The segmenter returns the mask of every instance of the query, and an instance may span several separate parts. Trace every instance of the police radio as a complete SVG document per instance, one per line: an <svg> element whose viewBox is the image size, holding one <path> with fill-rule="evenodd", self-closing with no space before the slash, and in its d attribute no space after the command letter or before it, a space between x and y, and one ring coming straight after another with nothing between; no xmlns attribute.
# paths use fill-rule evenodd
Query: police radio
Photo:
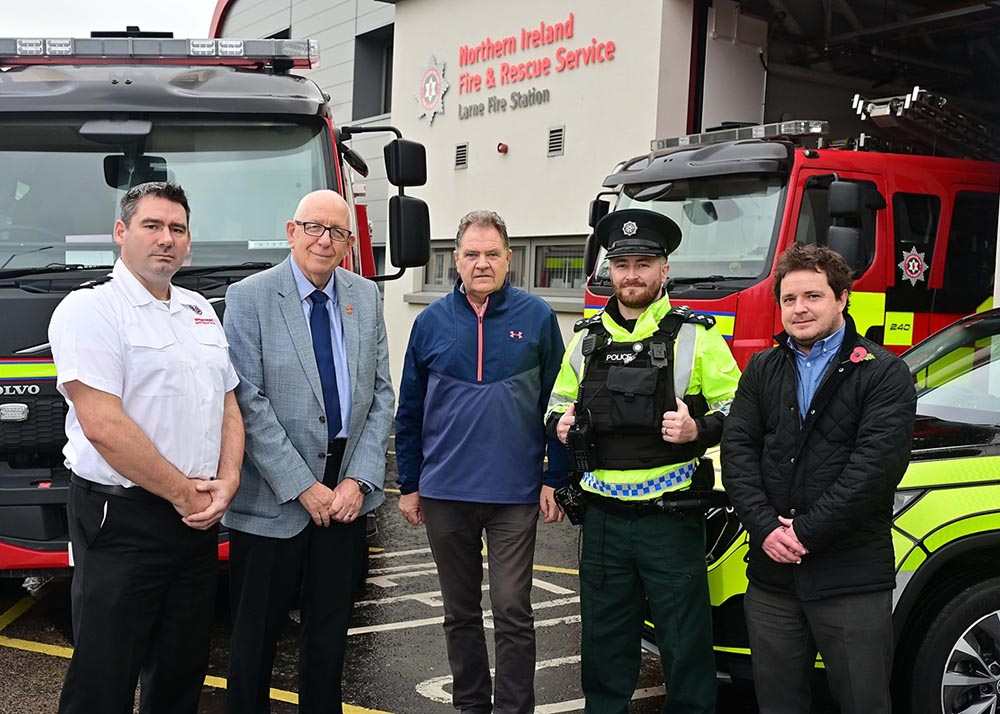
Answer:
<svg viewBox="0 0 1000 714"><path fill-rule="evenodd" d="M587 472L593 471L595 467L592 442L593 427L589 410L584 410L583 412L577 413L574 422L569 428L567 435L567 445L573 461L573 469L581 474Z"/></svg>

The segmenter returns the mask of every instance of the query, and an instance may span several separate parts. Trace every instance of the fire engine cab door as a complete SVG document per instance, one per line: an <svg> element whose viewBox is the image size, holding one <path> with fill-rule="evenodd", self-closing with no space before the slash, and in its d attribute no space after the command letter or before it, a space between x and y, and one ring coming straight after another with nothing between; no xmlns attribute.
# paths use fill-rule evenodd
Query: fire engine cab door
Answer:
<svg viewBox="0 0 1000 714"><path fill-rule="evenodd" d="M860 257L862 266L854 283L849 310L860 334L881 343L885 329L886 287L891 281L890 253L891 243L888 232L887 211L867 210L860 218L836 219L839 224L861 229ZM829 228L834 222L829 213L828 204L828 186L833 173L841 180L856 181L886 196L883 176L829 166L821 168L811 163L796 174L790 209L791 229L778 246L782 250L793 243L825 245ZM775 331L781 331L780 311L776 306Z"/></svg>

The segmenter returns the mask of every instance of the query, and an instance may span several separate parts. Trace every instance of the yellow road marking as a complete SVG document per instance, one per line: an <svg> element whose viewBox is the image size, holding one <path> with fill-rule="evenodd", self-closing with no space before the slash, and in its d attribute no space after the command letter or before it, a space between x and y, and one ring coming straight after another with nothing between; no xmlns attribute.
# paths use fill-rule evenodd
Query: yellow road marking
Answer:
<svg viewBox="0 0 1000 714"><path fill-rule="evenodd" d="M567 574L578 575L579 571L576 569L563 568L554 566L534 565L533 569L538 571L558 573Z"/></svg>
<svg viewBox="0 0 1000 714"><path fill-rule="evenodd" d="M24 597L0 616L0 632L1 632L26 612L36 603L35 599L29 596Z"/></svg>
<svg viewBox="0 0 1000 714"><path fill-rule="evenodd" d="M68 659L72 657L73 651L71 647L47 644L0 635L0 646L31 652ZM0 615L0 633L37 603L36 599L27 596ZM277 701L298 704L298 695L294 692L270 688L270 698ZM344 714L390 714L392 713L351 705L344 703ZM225 678L210 676L206 676L205 685L219 689L227 689L227 683Z"/></svg>

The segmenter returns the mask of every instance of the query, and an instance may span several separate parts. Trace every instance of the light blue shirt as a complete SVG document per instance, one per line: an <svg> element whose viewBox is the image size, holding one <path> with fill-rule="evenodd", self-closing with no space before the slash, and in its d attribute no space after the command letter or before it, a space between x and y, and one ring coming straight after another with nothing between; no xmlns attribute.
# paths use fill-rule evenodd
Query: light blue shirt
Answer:
<svg viewBox="0 0 1000 714"><path fill-rule="evenodd" d="M810 404L817 391L831 361L839 351L844 338L846 323L841 328L828 337L818 341L813 345L808 355L799 350L791 336L787 343L795 355L798 376L797 387L797 394L801 419L805 420Z"/></svg>
<svg viewBox="0 0 1000 714"><path fill-rule="evenodd" d="M322 290L329 298L326 304L330 320L332 343L341 416L342 420L342 428L335 438L348 438L352 402L351 398L352 392L341 318L335 285L335 273ZM317 288L305 277L293 258L290 262L307 324L309 324L313 304L309 297Z"/></svg>

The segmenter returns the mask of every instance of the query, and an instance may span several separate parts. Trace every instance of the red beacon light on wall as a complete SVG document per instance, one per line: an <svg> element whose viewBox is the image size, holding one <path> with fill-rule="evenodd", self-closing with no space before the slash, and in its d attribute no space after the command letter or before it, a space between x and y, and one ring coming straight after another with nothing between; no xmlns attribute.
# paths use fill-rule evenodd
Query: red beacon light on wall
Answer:
<svg viewBox="0 0 1000 714"><path fill-rule="evenodd" d="M170 64L247 66L268 65L283 70L292 68L313 69L319 67L319 47L317 41L306 39L180 39L156 37L93 37L89 38L0 38L0 66L52 64L72 65L132 61L138 64Z"/></svg>

